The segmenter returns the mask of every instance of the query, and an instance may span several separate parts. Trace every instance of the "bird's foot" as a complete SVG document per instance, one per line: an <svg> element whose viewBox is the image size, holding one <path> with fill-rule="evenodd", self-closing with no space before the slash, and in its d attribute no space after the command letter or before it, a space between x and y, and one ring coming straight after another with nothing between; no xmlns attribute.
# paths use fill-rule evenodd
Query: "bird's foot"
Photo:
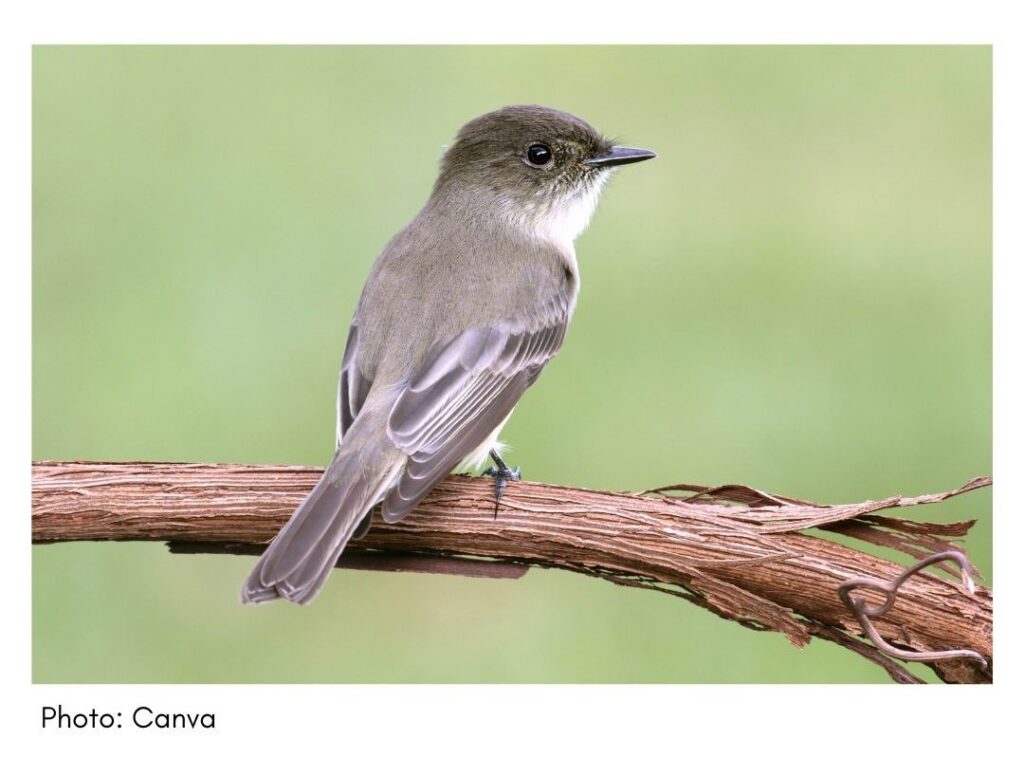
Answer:
<svg viewBox="0 0 1024 776"><path fill-rule="evenodd" d="M500 503L509 481L519 481L521 478L521 472L520 467L510 468L496 451L491 450L490 455L495 465L482 472L486 476L492 476L495 480L495 502L494 517L497 518L498 511Z"/></svg>

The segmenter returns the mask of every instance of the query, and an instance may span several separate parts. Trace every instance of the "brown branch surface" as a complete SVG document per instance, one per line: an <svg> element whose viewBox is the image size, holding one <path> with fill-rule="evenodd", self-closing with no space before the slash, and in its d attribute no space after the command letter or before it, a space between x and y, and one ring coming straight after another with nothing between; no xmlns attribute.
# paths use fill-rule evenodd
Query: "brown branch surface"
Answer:
<svg viewBox="0 0 1024 776"><path fill-rule="evenodd" d="M903 566L806 531L815 527L904 552L915 558L958 547L951 543L966 534L974 521L941 525L878 515L877 511L938 502L992 483L980 477L953 491L910 498L898 497L832 507L774 495L736 484L712 488L678 485L638 494L612 493L525 482L511 484L495 519L492 481L455 475L445 480L406 520L393 526L377 521L368 535L343 556L344 566L512 577L521 575L528 565L567 569L625 584L671 592L750 628L779 631L801 648L813 637L826 638L878 663L898 682L915 678L864 640L858 622L837 598L837 586L851 577L895 578ZM39 462L33 464L33 541L126 540L166 541L179 551L258 552L276 533L323 471L304 467L145 463ZM980 586L972 596L958 579L925 572L910 579L900 590L894 608L874 623L884 639L901 648L919 652L971 648L989 660L987 670L964 658L931 664L945 682L991 682L992 590Z"/></svg>

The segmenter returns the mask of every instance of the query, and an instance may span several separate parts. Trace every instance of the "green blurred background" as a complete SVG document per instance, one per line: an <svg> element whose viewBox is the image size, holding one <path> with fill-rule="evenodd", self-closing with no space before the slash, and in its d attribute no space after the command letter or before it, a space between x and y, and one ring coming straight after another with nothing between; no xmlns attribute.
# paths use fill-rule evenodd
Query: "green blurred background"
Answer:
<svg viewBox="0 0 1024 776"><path fill-rule="evenodd" d="M828 502L938 491L991 471L991 51L978 47L44 47L34 49L33 458L324 464L333 449L335 379L351 313L374 255L426 200L442 149L465 120L507 103L538 102L576 113L626 143L655 148L660 158L614 176L589 230L576 242L584 285L565 348L521 404L504 434L528 479L630 491L673 482L737 483ZM160 544L80 544L33 548L34 678L36 682L886 682L880 670L830 643L796 651L780 634L756 634L672 597L554 571L533 570L517 582L339 570L313 607L241 607L236 594L253 558L171 555ZM991 500L977 493L915 513L937 519L980 518L966 546L991 584Z"/></svg>

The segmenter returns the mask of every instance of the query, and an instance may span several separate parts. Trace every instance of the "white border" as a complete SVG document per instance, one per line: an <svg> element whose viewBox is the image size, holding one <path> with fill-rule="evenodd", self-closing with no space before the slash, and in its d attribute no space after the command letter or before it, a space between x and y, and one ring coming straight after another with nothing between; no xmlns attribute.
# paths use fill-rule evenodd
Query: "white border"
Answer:
<svg viewBox="0 0 1024 776"><path fill-rule="evenodd" d="M297 771L314 764L326 771L362 766L372 773L414 769L465 772L646 770L653 767L730 773L744 768L887 773L904 766L944 765L947 771L995 772L1018 712L1007 703L1019 688L1018 568L1009 554L1022 540L1011 488L1022 471L1014 442L1020 438L1020 347L1021 179L1021 42L1009 3L890 2L708 2L667 10L668 3L480 3L331 3L95 2L38 2L23 10L7 10L2 55L7 109L3 123L5 260L2 309L5 359L4 536L5 595L1 734L6 742L4 761L18 772L153 772ZM995 43L996 81L996 516L995 563L1000 590L997 653L1003 656L995 688L797 687L604 687L30 686L30 606L28 548L30 413L29 285L30 281L30 43L250 42L335 43L349 42L926 43ZM52 733L39 730L39 707L52 701L82 707L129 709L138 704L217 710L217 733L149 735L140 731Z"/></svg>

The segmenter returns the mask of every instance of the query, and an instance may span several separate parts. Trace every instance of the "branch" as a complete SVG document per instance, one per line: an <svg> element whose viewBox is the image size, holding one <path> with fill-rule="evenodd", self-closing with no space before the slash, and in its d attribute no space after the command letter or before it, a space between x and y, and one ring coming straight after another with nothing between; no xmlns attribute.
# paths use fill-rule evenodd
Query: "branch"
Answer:
<svg viewBox="0 0 1024 776"><path fill-rule="evenodd" d="M953 491L913 498L898 497L831 507L774 495L736 484L711 488L683 484L636 494L612 493L525 482L511 484L494 518L493 483L488 479L450 475L407 519L393 526L376 521L369 534L346 551L339 566L510 577L521 576L529 566L567 569L623 584L670 592L752 629L781 631L798 648L819 636L877 662L898 682L915 678L863 638L862 625L836 594L841 583L857 576L889 581L905 570L899 564L807 531L816 528L920 558L953 549L974 523L933 524L877 515L877 511L934 503L992 484L990 478L978 478ZM321 469L289 466L250 466L213 464L49 462L33 463L33 543L93 540L170 541L172 551L259 553L321 476ZM961 658L932 662L931 667L947 683L991 682L992 590L980 586L973 596L956 578L921 572L900 587L893 606L873 622L882 638L903 650L923 652L969 649L982 654L989 667ZM868 587L861 596L874 605L882 603L882 595Z"/></svg>

